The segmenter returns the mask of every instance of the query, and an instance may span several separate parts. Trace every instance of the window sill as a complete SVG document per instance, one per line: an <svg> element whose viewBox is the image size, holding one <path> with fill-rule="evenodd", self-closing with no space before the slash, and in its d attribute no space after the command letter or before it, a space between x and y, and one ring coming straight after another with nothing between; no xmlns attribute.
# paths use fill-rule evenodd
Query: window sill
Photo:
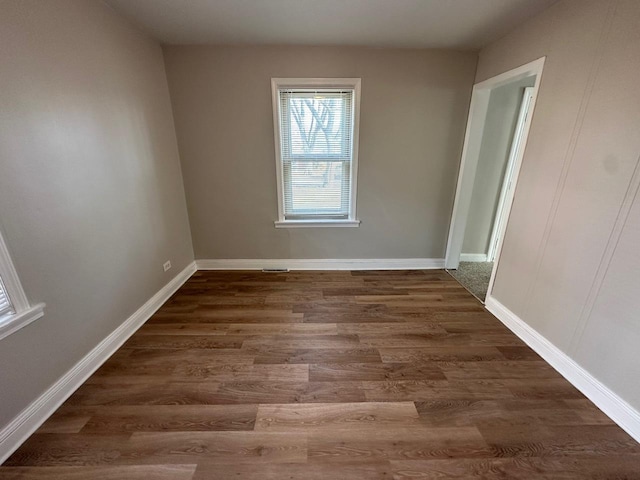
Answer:
<svg viewBox="0 0 640 480"><path fill-rule="evenodd" d="M12 334L36 320L40 318L44 315L44 310L45 304L41 303L15 314L8 314L0 317L0 340Z"/></svg>
<svg viewBox="0 0 640 480"><path fill-rule="evenodd" d="M360 220L284 220L274 222L276 228L298 228L321 227L360 227Z"/></svg>

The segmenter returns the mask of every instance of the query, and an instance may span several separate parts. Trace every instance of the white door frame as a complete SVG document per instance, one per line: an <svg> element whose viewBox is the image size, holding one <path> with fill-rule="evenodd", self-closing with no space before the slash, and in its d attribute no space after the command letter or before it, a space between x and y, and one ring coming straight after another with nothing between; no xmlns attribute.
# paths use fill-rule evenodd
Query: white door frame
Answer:
<svg viewBox="0 0 640 480"><path fill-rule="evenodd" d="M512 179L513 188L509 191L505 199L504 214L507 221L503 224L501 233L497 245L494 265L487 295L491 292L500 256L502 244L515 191L539 88L546 56L481 82L474 85L473 89L458 178L445 258L445 267L449 269L456 269L459 263L467 220L470 208L473 188L490 96L492 90L509 83L534 75L536 76L530 108L524 124L521 144L514 161Z"/></svg>
<svg viewBox="0 0 640 480"><path fill-rule="evenodd" d="M513 177L515 161L521 149L526 119L531 106L531 102L533 98L533 87L525 87L510 148L506 167L502 183L497 207L495 213L486 259L490 262L495 261L497 250L497 242L504 230L502 227L507 223L505 204L509 192L514 185L512 181Z"/></svg>

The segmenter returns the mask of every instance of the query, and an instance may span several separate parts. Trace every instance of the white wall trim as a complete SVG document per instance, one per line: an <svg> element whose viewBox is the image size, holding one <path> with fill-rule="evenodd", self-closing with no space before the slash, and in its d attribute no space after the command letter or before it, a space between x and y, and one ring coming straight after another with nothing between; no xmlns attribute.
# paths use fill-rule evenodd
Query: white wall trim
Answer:
<svg viewBox="0 0 640 480"><path fill-rule="evenodd" d="M474 254L465 253L461 253L460 256L460 261L463 262L487 262L487 254L482 254L478 253Z"/></svg>
<svg viewBox="0 0 640 480"><path fill-rule="evenodd" d="M292 270L383 270L406 269L439 269L444 268L444 259L418 258L400 258L398 259L202 259L196 260L197 270L256 270L281 268Z"/></svg>
<svg viewBox="0 0 640 480"><path fill-rule="evenodd" d="M303 228L326 227L336 227L340 228L349 227L360 227L360 220L285 220L283 221L274 221L275 228Z"/></svg>
<svg viewBox="0 0 640 480"><path fill-rule="evenodd" d="M489 296L486 301L486 308L493 314L514 333L528 345L608 416L636 440L640 442L640 413L614 392L603 384L533 328L493 297Z"/></svg>
<svg viewBox="0 0 640 480"><path fill-rule="evenodd" d="M45 304L44 303L40 303L18 313L10 313L0 317L0 340L28 325L39 318L43 317Z"/></svg>
<svg viewBox="0 0 640 480"><path fill-rule="evenodd" d="M522 161L541 80L545 57L538 59L474 85L471 100L457 182L453 209L450 224L445 257L447 269L456 269L460 258L472 197L472 193L483 136L485 123L491 91L508 83L520 80L529 76L536 75L530 112L526 120L521 142L522 147L518 153L514 166L512 181L514 186L505 204L505 217L508 218L520 168ZM495 256L494 273L496 272L503 238L499 238ZM491 292L494 274L487 290Z"/></svg>
<svg viewBox="0 0 640 480"><path fill-rule="evenodd" d="M285 181L282 159L281 118L281 105L279 95L281 89L295 88L308 89L352 89L354 93L353 116L352 146L350 168L350 181L349 214L348 221L357 222L350 225L321 225L325 226L346 226L357 227L359 223L356 213L359 137L360 112L361 78L274 78L271 81L272 100L276 169L278 204L278 217L275 228L290 227L292 224L285 224L285 207L284 203Z"/></svg>
<svg viewBox="0 0 640 480"><path fill-rule="evenodd" d="M141 326L187 281L196 270L195 262L192 262L103 340L40 396L15 417L10 423L0 430L0 465L52 414L78 388Z"/></svg>

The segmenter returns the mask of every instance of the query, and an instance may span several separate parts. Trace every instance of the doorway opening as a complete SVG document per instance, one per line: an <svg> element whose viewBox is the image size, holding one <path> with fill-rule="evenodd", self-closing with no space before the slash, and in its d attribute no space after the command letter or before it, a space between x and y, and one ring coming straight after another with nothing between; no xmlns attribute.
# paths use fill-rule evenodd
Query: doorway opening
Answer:
<svg viewBox="0 0 640 480"><path fill-rule="evenodd" d="M447 247L445 266L454 277L483 303L490 292L498 268L500 252L506 230L539 85L544 62L543 58L474 85Z"/></svg>

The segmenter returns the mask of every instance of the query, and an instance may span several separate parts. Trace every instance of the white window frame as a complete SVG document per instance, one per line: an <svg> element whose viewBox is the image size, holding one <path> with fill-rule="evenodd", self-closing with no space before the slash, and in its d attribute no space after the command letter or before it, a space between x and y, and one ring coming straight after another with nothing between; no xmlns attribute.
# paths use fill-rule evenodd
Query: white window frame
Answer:
<svg viewBox="0 0 640 480"><path fill-rule="evenodd" d="M278 209L278 219L274 222L276 228L321 227L357 227L361 224L356 215L357 179L359 136L360 100L361 78L271 78L273 113L276 166ZM349 212L348 219L306 219L294 220L285 218L284 203L284 182L281 139L281 122L279 94L279 89L289 89L292 88L304 88L333 89L346 88L354 90L353 135L353 145L350 176L351 186Z"/></svg>
<svg viewBox="0 0 640 480"><path fill-rule="evenodd" d="M18 276L1 232L0 233L0 276L13 310L14 311L0 315L0 340L8 336L43 316L45 304L41 303L31 306L28 300Z"/></svg>

